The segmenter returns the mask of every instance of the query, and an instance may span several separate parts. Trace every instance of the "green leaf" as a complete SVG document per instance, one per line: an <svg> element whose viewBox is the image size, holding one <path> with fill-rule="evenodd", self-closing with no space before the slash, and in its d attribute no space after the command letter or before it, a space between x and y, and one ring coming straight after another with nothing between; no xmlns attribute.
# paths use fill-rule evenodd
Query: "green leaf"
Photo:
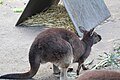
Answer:
<svg viewBox="0 0 120 80"><path fill-rule="evenodd" d="M92 61L86 63L85 65L90 65L94 62L94 58Z"/></svg>
<svg viewBox="0 0 120 80"><path fill-rule="evenodd" d="M102 55L98 55L100 57L104 57Z"/></svg>
<svg viewBox="0 0 120 80"><path fill-rule="evenodd" d="M0 4L3 4L3 2L4 1L0 0Z"/></svg>
<svg viewBox="0 0 120 80"><path fill-rule="evenodd" d="M104 53L106 56L110 56L108 53L104 52Z"/></svg>
<svg viewBox="0 0 120 80"><path fill-rule="evenodd" d="M19 13L23 12L23 9L21 8L14 8L13 11L17 13Z"/></svg>

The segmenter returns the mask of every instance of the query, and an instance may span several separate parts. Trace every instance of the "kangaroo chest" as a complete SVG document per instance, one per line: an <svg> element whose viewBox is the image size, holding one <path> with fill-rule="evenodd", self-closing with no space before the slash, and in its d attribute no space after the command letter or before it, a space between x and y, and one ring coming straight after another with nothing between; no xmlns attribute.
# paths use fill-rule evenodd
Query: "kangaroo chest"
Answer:
<svg viewBox="0 0 120 80"><path fill-rule="evenodd" d="M87 46L86 50L85 48L85 52L82 56L82 59L85 60L87 59L90 54L91 50L91 47Z"/></svg>

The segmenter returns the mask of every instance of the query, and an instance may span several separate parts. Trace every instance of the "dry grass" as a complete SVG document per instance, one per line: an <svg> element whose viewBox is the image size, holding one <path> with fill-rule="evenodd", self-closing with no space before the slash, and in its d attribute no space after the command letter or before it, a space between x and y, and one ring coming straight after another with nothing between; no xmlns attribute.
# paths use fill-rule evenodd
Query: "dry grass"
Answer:
<svg viewBox="0 0 120 80"><path fill-rule="evenodd" d="M64 6L63 5L60 5L56 6L52 6L51 8L44 12L40 12L42 13L36 15L29 18L27 18L29 19L22 23L23 24L29 26L41 26L41 25L46 27L59 28L63 28L68 29L72 31L74 31L75 30L71 20L69 17L69 16Z"/></svg>

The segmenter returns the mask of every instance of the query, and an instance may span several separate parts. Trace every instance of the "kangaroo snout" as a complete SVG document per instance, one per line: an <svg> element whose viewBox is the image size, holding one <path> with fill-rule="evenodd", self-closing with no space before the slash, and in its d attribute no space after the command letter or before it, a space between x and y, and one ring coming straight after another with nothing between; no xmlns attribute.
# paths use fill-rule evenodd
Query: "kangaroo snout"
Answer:
<svg viewBox="0 0 120 80"><path fill-rule="evenodd" d="M102 38L99 34L98 36L101 42Z"/></svg>
<svg viewBox="0 0 120 80"><path fill-rule="evenodd" d="M99 38L98 42L102 40L102 38L99 34L98 36Z"/></svg>
<svg viewBox="0 0 120 80"><path fill-rule="evenodd" d="M94 44L95 44L101 41L102 39L102 37L101 36L97 34L96 38L95 36Z"/></svg>

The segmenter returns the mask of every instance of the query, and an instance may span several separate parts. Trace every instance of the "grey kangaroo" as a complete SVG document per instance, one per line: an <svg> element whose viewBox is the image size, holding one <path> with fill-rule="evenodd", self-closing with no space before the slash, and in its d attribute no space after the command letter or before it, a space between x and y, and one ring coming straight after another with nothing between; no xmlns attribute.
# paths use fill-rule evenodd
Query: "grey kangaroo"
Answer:
<svg viewBox="0 0 120 80"><path fill-rule="evenodd" d="M37 72L40 65L40 64L50 62L54 64L53 68L54 70L54 67L58 68L59 66L60 70L60 80L67 80L67 69L70 64L74 62L75 62L79 63L77 71L78 74L81 67L82 66L83 68L83 63L85 59L89 56L91 49L92 46L101 40L101 36L94 32L94 28L89 31L83 30L85 29L80 29L80 30L83 34L83 38L80 40L78 36L74 33L68 30L61 28L50 28L52 29L48 29L40 33L35 39L32 45L31 46L29 53L29 59L30 67L30 71L29 71L25 73L5 74L7 75L0 76L0 79L29 79L33 77ZM57 72L56 69L55 72Z"/></svg>

